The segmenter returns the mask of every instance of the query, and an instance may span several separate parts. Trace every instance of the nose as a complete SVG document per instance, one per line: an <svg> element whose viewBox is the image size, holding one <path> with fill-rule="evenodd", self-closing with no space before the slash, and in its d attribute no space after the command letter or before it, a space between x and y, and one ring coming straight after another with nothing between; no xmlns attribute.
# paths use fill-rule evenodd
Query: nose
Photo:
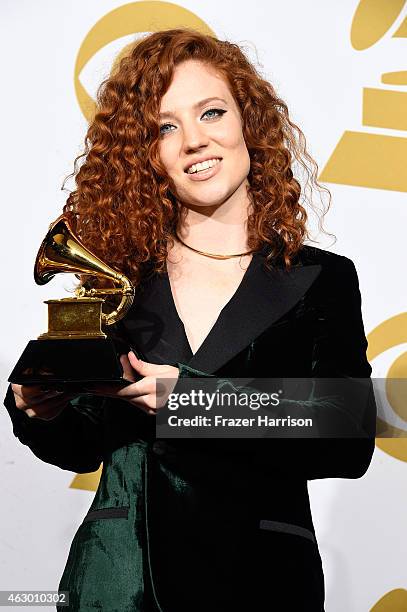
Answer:
<svg viewBox="0 0 407 612"><path fill-rule="evenodd" d="M204 127L198 124L194 121L191 121L184 125L183 142L183 147L184 153L189 153L202 148L208 145L209 140L207 135L205 132Z"/></svg>

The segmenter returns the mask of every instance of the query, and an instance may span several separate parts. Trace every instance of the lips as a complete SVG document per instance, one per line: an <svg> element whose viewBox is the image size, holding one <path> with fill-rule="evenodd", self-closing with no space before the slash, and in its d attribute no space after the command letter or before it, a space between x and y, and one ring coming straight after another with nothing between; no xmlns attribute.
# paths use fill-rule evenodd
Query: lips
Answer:
<svg viewBox="0 0 407 612"><path fill-rule="evenodd" d="M222 164L222 160L219 160L215 165L207 169L196 172L190 173L186 173L189 180L193 182L200 182L209 180L213 177L217 175L220 171Z"/></svg>
<svg viewBox="0 0 407 612"><path fill-rule="evenodd" d="M184 172L188 174L188 170L194 165L207 161L215 159L218 160L222 160L222 158L217 156L206 156L205 158L201 158L193 161L193 162L188 164L188 166L184 168Z"/></svg>

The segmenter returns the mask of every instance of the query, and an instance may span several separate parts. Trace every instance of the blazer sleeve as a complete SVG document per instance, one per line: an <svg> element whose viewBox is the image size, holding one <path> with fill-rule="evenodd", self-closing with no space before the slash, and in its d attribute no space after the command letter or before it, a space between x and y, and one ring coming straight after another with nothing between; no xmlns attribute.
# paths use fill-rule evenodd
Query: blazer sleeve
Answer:
<svg viewBox="0 0 407 612"><path fill-rule="evenodd" d="M377 409L371 377L372 370L366 355L368 344L365 334L361 308L361 297L358 276L354 263L346 257L341 257L339 270L335 277L336 290L328 297L326 305L327 317L321 317L314 344L313 365L313 376L321 379L328 377L345 379L345 383L354 379L365 379L363 399L358 406L357 396L348 413L355 425L355 436L348 438L318 439L308 461L307 470L307 479L331 477L354 478L361 477L367 470L371 462L375 447L376 421Z"/></svg>
<svg viewBox="0 0 407 612"><path fill-rule="evenodd" d="M49 420L34 418L29 417L25 412L16 407L14 396L10 384L4 402L12 422L14 435L25 445L27 445L36 456L45 462L55 465L63 469L79 473L88 473L98 469L103 459L104 417L106 399L100 396L82 395L70 401L58 416Z"/></svg>
<svg viewBox="0 0 407 612"><path fill-rule="evenodd" d="M279 471L309 480L329 477L358 478L366 472L371 461L375 446L376 418L376 406L370 374L372 370L366 356L367 345L361 311L361 298L357 273L352 260L342 256L334 256L335 264L325 272L330 278L322 304L317 305L318 315L315 328L312 364L312 378L316 383L312 394L307 401L290 400L282 407L292 416L309 417L331 428L329 436L309 438L282 438L247 440L236 439L232 441L234 450L241 451L254 450L259 465L273 467ZM343 388L352 390L358 387L356 379L364 379L360 395L351 392L352 401L344 404L343 397L327 396L324 392L327 387L327 380L343 382ZM214 376L178 362L179 378L203 377ZM225 391L236 390L231 379L217 378L216 387ZM258 392L255 388L240 388L242 393ZM336 422L339 431L347 434L332 432L332 428ZM281 405L274 415L281 416ZM214 449L220 442L212 440Z"/></svg>

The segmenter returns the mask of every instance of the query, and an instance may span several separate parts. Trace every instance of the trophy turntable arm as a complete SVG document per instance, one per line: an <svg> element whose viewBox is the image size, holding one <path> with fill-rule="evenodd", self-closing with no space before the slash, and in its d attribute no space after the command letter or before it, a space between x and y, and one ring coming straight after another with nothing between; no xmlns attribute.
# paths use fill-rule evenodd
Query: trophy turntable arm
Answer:
<svg viewBox="0 0 407 612"><path fill-rule="evenodd" d="M11 386L9 386L4 402L12 422L14 435L40 459L45 462L76 473L85 473L96 471L103 460L104 434L104 418L106 398L95 396L83 395L71 400L58 416L50 420L31 418L16 406Z"/></svg>

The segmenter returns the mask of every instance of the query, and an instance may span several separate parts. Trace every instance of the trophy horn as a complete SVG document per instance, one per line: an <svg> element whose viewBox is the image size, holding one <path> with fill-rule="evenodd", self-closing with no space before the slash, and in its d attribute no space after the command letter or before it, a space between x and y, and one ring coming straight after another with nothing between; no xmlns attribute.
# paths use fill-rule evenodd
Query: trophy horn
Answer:
<svg viewBox="0 0 407 612"><path fill-rule="evenodd" d="M43 285L49 282L56 274L67 273L84 274L106 279L118 283L121 287L113 288L96 288L86 289L82 286L76 289L76 297L100 297L114 294L121 295L121 300L116 309L107 314L102 313L102 320L105 325L111 325L123 317L127 312L132 304L134 297L134 288L130 280L123 274L115 270L105 263L85 247L73 231L68 216L61 214L51 225L39 249L34 266L34 280L39 285Z"/></svg>

